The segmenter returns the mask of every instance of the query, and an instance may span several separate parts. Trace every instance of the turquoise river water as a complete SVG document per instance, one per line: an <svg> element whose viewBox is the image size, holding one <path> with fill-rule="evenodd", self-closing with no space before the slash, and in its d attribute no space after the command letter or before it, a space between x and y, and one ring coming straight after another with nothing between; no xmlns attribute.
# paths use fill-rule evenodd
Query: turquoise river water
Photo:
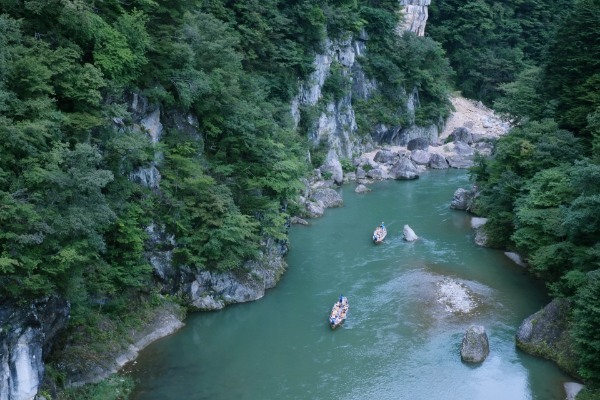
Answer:
<svg viewBox="0 0 600 400"><path fill-rule="evenodd" d="M150 344L127 369L137 382L134 400L167 400L233 399L242 400L299 399L516 400L526 399L553 400L564 399L563 382L569 380L553 363L527 355L515 348L515 332L522 320L545 305L548 300L542 287L500 251L473 245L469 214L448 208L455 189L469 184L465 170L427 171L416 181L386 181L372 185L372 193L354 194L354 184L340 188L344 201L343 208L326 210L324 218L309 221L311 226L293 226L290 232L291 247L287 259L289 267L278 285L258 301L230 306L222 311L192 314L187 318L185 327L175 334ZM482 364L474 366L460 362L460 347L463 334L470 324L483 324L489 337L490 354ZM445 281L466 289L474 308L470 313L450 312L440 292ZM341 293L349 298L350 309L345 324L332 332L326 319L333 304ZM375 246L371 240L373 229L384 220L389 233L383 244ZM420 238L411 244L402 240L402 228L409 224Z"/></svg>

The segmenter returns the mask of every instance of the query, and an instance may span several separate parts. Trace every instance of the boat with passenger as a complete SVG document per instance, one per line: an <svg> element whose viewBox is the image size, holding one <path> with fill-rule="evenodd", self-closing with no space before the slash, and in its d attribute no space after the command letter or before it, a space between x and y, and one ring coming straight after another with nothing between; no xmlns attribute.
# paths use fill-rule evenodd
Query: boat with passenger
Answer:
<svg viewBox="0 0 600 400"><path fill-rule="evenodd" d="M346 318L347 313L349 309L349 305L348 300L344 295L340 295L339 299L334 305L330 314L329 319L329 323L332 330L343 324Z"/></svg>
<svg viewBox="0 0 600 400"><path fill-rule="evenodd" d="M387 234L387 230L384 224L384 222L382 222L379 226L375 228L375 230L373 234L373 242L376 244L381 243L385 238Z"/></svg>

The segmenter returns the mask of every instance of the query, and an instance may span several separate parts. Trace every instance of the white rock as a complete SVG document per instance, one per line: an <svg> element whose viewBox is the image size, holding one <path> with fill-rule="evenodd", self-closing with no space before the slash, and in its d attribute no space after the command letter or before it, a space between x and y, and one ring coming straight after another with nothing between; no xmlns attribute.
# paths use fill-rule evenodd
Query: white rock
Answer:
<svg viewBox="0 0 600 400"><path fill-rule="evenodd" d="M418 239L418 237L409 225L404 225L403 229L404 239L405 240L410 242L414 241Z"/></svg>

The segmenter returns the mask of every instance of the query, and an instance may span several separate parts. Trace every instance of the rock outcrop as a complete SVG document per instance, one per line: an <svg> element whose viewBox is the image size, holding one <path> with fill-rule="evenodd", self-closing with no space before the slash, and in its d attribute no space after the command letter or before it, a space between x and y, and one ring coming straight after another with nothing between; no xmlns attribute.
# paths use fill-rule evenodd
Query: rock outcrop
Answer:
<svg viewBox="0 0 600 400"><path fill-rule="evenodd" d="M458 188L455 192L452 199L450 207L453 209L467 211L472 211L475 198L477 195L477 191L474 187L468 190L463 188Z"/></svg>
<svg viewBox="0 0 600 400"><path fill-rule="evenodd" d="M64 300L57 297L48 297L32 303L25 307L15 304L0 304L0 400L27 400L34 399L43 380L45 371L44 359L50 351L53 339L67 324L71 306Z"/></svg>
<svg viewBox="0 0 600 400"><path fill-rule="evenodd" d="M569 333L569 326L568 321L571 308L570 300L564 299L556 298L541 310L526 318L521 324L516 334L516 341L517 347L526 352L538 356L554 361L563 369L574 376L578 376L574 363L574 343Z"/></svg>
<svg viewBox="0 0 600 400"><path fill-rule="evenodd" d="M485 360L489 353L489 341L484 327L479 325L473 325L468 328L463 337L461 348L461 357L462 361L470 363L480 363Z"/></svg>
<svg viewBox="0 0 600 400"><path fill-rule="evenodd" d="M424 33L428 16L428 7L432 0L400 0L400 4L404 6L403 11L403 21L397 28L397 32L401 33L404 31L410 31L420 36L424 36Z"/></svg>

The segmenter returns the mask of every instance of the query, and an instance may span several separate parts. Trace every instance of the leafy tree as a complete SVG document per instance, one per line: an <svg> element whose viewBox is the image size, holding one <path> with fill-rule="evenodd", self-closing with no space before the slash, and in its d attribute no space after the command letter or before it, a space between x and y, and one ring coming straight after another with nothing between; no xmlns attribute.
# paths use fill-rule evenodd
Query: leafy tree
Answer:
<svg viewBox="0 0 600 400"><path fill-rule="evenodd" d="M557 33L556 39L549 52L548 63L545 72L545 80L548 91L548 96L558 100L556 115L558 122L567 129L582 133L586 131L588 115L594 112L600 105L600 44L597 39L600 34L600 3L596 0L582 0L575 3L573 9Z"/></svg>
<svg viewBox="0 0 600 400"><path fill-rule="evenodd" d="M538 0L526 0L515 2L497 2L490 0L472 0L465 2L453 0L444 0L440 2L433 2L429 8L428 33L432 38L441 43L449 58L451 66L456 72L456 86L468 97L480 100L487 104L491 104L507 89L506 85L516 80L523 71L543 62L546 50L556 29L571 5L570 0L555 0L543 2Z"/></svg>
<svg viewBox="0 0 600 400"><path fill-rule="evenodd" d="M574 313L574 322L575 326L573 332L577 344L579 349L578 354L580 358L580 374L593 385L596 386L600 383L600 369L597 361L600 356L600 331L597 329L600 323L600 310L598 306L600 302L600 269L588 274L586 284L579 290L575 298L576 305Z"/></svg>

